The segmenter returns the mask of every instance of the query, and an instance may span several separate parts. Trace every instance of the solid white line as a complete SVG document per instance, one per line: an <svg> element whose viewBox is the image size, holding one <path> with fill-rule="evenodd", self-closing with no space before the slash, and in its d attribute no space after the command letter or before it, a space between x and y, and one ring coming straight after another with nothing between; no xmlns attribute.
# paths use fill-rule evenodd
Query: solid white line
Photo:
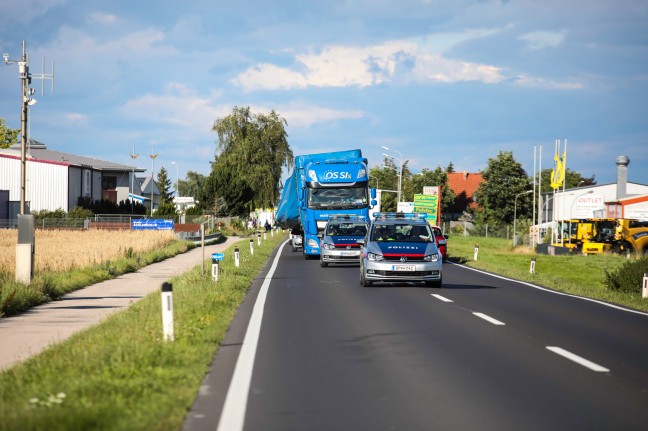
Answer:
<svg viewBox="0 0 648 431"><path fill-rule="evenodd" d="M435 297L440 300L444 302L453 302L453 301L441 295L437 294L431 294L431 296Z"/></svg>
<svg viewBox="0 0 648 431"><path fill-rule="evenodd" d="M493 318L489 316L482 313L474 312L472 314L483 319L495 325L504 325L506 324Z"/></svg>
<svg viewBox="0 0 648 431"><path fill-rule="evenodd" d="M264 307L270 283L277 266L283 247L287 244L288 239L279 248L270 270L266 276L258 294L239 355L225 401L217 429L219 431L237 431L243 429L247 403L254 362L260 333Z"/></svg>
<svg viewBox="0 0 648 431"><path fill-rule="evenodd" d="M599 372L609 372L610 370L579 356L572 353L559 347L553 346L546 346L547 349L570 360L579 364L594 371Z"/></svg>
<svg viewBox="0 0 648 431"><path fill-rule="evenodd" d="M550 293L580 299L623 311L648 316L648 313L623 307L598 300L590 298L567 293L561 292L543 287L519 280L514 279L498 275L474 268L451 262L446 263L465 269L470 270L501 279L514 282Z"/></svg>

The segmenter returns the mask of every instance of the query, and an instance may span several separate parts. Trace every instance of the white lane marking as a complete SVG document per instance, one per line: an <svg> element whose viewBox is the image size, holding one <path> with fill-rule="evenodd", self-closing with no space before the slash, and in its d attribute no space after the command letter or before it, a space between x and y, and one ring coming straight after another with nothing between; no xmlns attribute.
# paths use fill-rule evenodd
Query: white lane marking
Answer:
<svg viewBox="0 0 648 431"><path fill-rule="evenodd" d="M610 370L604 367L590 361L577 355L570 352L559 347L553 346L546 346L547 349L555 353L568 359L594 371L599 372L609 372Z"/></svg>
<svg viewBox="0 0 648 431"><path fill-rule="evenodd" d="M472 314L483 319L495 325L504 325L506 324L493 318L489 316L482 313L474 312Z"/></svg>
<svg viewBox="0 0 648 431"><path fill-rule="evenodd" d="M258 294L239 355L226 397L217 429L219 431L235 431L243 429L250 384L257 347L260 333L264 307L270 283L277 266L283 247L288 243L287 239L280 247L269 271L266 276Z"/></svg>
<svg viewBox="0 0 648 431"><path fill-rule="evenodd" d="M453 302L453 301L441 295L437 294L431 294L431 296L435 297L440 300L444 302Z"/></svg>
<svg viewBox="0 0 648 431"><path fill-rule="evenodd" d="M648 316L648 313L623 307L598 300L558 291L546 288L526 282L494 274L474 268L451 262L447 262L448 264L460 267L461 268L471 270L486 275L505 280L514 282L550 293L580 299L623 311Z"/></svg>

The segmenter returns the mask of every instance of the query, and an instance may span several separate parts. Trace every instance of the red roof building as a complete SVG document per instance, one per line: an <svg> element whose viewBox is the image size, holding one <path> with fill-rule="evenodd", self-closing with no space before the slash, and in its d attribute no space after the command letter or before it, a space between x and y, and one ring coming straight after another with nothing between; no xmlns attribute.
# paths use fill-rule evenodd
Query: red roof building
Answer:
<svg viewBox="0 0 648 431"><path fill-rule="evenodd" d="M475 192L484 180L481 173L470 173L463 171L465 172L460 172L448 173L448 186L454 193L456 197L454 205L448 209L448 213L462 213L469 208L473 210L478 206L474 199Z"/></svg>

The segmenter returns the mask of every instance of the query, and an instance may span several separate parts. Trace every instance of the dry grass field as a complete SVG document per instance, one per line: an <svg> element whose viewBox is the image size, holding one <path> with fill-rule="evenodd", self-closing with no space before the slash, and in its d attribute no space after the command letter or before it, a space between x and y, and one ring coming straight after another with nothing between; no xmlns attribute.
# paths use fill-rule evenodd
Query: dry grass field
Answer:
<svg viewBox="0 0 648 431"><path fill-rule="evenodd" d="M54 230L36 230L35 249L35 262L34 269L35 273L46 271L63 271L99 263L132 253L136 254L163 246L174 240L173 232L169 231L93 230L86 231ZM17 238L17 230L0 229L0 271L11 274L15 273L15 258Z"/></svg>

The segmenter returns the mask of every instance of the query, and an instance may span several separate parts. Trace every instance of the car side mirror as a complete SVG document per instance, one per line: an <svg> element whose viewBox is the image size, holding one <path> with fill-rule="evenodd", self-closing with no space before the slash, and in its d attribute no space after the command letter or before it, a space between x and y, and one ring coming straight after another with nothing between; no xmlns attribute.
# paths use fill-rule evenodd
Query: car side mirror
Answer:
<svg viewBox="0 0 648 431"><path fill-rule="evenodd" d="M449 235L448 234L444 234L443 237L446 239L448 239Z"/></svg>

